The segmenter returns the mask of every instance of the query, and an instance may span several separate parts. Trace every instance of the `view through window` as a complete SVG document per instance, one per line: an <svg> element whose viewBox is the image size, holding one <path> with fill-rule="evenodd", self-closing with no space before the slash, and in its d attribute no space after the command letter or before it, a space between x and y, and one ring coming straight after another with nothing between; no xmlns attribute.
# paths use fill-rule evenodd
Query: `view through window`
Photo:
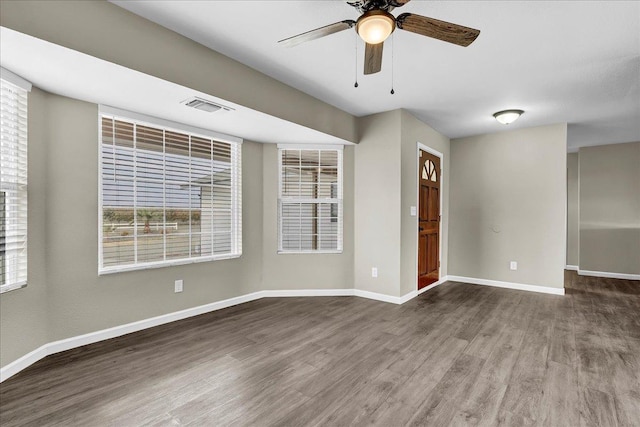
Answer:
<svg viewBox="0 0 640 427"><path fill-rule="evenodd" d="M176 263L236 257L241 255L241 196L240 143L218 141L206 136L172 130L111 116L101 117L101 249L100 270L106 271L158 266Z"/></svg>
<svg viewBox="0 0 640 427"><path fill-rule="evenodd" d="M280 159L279 222L279 252L342 252L342 149L297 149L282 147L279 149Z"/></svg>

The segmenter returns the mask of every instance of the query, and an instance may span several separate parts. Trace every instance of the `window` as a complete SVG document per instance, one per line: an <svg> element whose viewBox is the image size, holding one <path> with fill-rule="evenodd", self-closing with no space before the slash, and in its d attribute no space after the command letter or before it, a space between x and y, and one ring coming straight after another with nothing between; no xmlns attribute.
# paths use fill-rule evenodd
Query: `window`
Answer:
<svg viewBox="0 0 640 427"><path fill-rule="evenodd" d="M2 77L0 81L1 98L0 151L0 293L26 286L27 280L27 93L31 88L30 84L2 68Z"/></svg>
<svg viewBox="0 0 640 427"><path fill-rule="evenodd" d="M101 106L100 195L100 252L99 267L100 273L105 273L237 257L242 254L241 205L241 140L172 123L155 124L156 120L129 113L114 114L111 109Z"/></svg>
<svg viewBox="0 0 640 427"><path fill-rule="evenodd" d="M342 251L343 208L342 171L342 148L315 148L279 146L280 179L278 208L279 212L279 253L325 252L333 253Z"/></svg>

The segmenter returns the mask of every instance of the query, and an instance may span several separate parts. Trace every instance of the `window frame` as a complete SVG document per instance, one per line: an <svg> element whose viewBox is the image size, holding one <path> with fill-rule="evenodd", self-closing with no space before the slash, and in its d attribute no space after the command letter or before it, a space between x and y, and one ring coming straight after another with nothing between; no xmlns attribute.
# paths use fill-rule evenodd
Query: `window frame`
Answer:
<svg viewBox="0 0 640 427"><path fill-rule="evenodd" d="M277 254L341 254L344 250L344 232L343 228L344 220L344 201L343 190L344 182L343 159L344 145L322 144L318 145L306 144L278 144L278 179L277 220L278 224L277 231L277 239L278 245L277 250ZM337 151L337 187L336 189L337 197L329 198L291 197L292 196L283 197L283 167L282 158L284 150L290 150ZM295 250L283 249L283 216L282 214L283 202L298 203L312 203L321 204L332 203L331 211L333 212L333 206L337 204L337 249L323 249Z"/></svg>
<svg viewBox="0 0 640 427"><path fill-rule="evenodd" d="M16 145L17 149L23 148L23 155L17 154L18 162L24 161L25 170L21 171L24 175L24 182L15 183L16 188L14 191L19 205L23 206L23 214L13 219L18 221L18 227L24 227L24 235L22 247L18 254L18 264L22 264L15 273L17 280L9 283L0 284L0 294L26 287L28 282L28 163L28 137L29 93L32 88L31 83L8 70L0 66L0 78L3 83L14 87L17 92L16 96L17 104L21 101L17 98L24 98L24 116L15 120L19 127ZM5 222L9 216L9 211L7 191L0 188L2 194L4 210L1 215ZM7 223L2 230L5 246L3 251L6 256ZM0 268L5 269L5 278L10 275L6 272L10 270L11 264L5 261ZM14 106L17 115L20 115L20 105ZM20 181L16 175L16 181ZM22 191L17 187L23 187Z"/></svg>
<svg viewBox="0 0 640 427"><path fill-rule="evenodd" d="M98 242L98 276L123 272L143 270L221 260L238 258L242 256L242 138L167 120L104 105L100 105L98 113ZM103 173L102 154L102 121L103 117L172 132L187 134L195 137L210 138L217 142L228 143L237 151L235 157L238 165L233 165L233 154L231 172L232 177L231 192L231 220L232 224L231 239L232 253L155 261L105 267L103 256L103 214L103 186L102 177Z"/></svg>

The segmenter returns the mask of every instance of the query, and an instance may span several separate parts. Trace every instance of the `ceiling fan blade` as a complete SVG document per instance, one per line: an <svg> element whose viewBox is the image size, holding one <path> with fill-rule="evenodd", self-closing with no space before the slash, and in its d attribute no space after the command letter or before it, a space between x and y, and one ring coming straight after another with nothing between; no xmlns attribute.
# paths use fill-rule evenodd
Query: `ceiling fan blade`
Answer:
<svg viewBox="0 0 640 427"><path fill-rule="evenodd" d="M364 74L367 75L376 73L381 70L382 60L383 46L383 42L376 44L366 44L365 52L364 67Z"/></svg>
<svg viewBox="0 0 640 427"><path fill-rule="evenodd" d="M305 42L323 37L332 34L351 28L357 23L352 20L345 20L343 21L325 26L303 33L278 41L278 43L286 47L292 47Z"/></svg>
<svg viewBox="0 0 640 427"><path fill-rule="evenodd" d="M398 28L418 34L437 39L465 47L471 44L480 34L480 30L475 29L419 15L408 13L404 13L396 18Z"/></svg>
<svg viewBox="0 0 640 427"><path fill-rule="evenodd" d="M389 6L394 7L394 8L401 7L407 4L411 0L389 0L388 2Z"/></svg>

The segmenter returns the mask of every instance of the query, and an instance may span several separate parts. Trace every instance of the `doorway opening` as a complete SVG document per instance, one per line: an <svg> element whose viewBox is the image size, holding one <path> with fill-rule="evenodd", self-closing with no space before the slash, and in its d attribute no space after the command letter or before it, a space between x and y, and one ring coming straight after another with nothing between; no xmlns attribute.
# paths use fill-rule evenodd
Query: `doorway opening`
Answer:
<svg viewBox="0 0 640 427"><path fill-rule="evenodd" d="M418 257L418 276L417 282L418 291L438 281L440 277L440 251L441 229L441 197L442 183L441 164L442 154L419 144L418 149Z"/></svg>

